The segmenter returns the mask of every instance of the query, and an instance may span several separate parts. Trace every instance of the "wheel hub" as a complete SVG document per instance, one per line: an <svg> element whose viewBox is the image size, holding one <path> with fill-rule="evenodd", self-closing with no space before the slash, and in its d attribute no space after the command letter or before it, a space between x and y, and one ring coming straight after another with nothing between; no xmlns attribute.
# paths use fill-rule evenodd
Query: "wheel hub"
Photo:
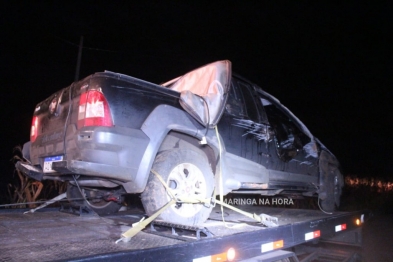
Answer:
<svg viewBox="0 0 393 262"><path fill-rule="evenodd" d="M200 198L206 198L206 182L203 174L200 169L196 166L190 163L181 163L174 168L170 173L168 177L167 183L172 192L175 197ZM195 215L202 208L202 204L196 204L178 203L171 207L175 212L184 217L190 217ZM167 196L168 202L171 199L169 193Z"/></svg>

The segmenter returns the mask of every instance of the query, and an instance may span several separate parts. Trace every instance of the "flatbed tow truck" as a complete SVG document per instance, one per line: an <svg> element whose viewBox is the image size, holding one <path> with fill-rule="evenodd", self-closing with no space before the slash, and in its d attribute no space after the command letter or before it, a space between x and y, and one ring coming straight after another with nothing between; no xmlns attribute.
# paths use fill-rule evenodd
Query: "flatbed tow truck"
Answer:
<svg viewBox="0 0 393 262"><path fill-rule="evenodd" d="M117 241L122 234L145 216L143 209L134 207L110 216L99 216L92 212L85 212L81 209L77 212L70 207L52 208L44 208L33 213L18 209L0 209L0 261L165 261L190 261L195 262L222 261L359 261L359 250L361 246L361 230L363 222L371 215L368 211L324 213L318 210L292 209L261 206L237 206L243 210L258 214L263 213L278 218L278 226L267 227L225 207L222 214L218 204L213 210L209 219L201 227L193 227L171 224L160 221L154 221L142 231L135 235L128 241Z"/></svg>

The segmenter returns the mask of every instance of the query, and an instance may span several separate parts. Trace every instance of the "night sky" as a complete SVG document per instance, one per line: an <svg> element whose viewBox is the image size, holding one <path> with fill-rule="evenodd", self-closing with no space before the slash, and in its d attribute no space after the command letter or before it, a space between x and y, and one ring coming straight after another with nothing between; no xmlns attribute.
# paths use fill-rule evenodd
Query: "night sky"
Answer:
<svg viewBox="0 0 393 262"><path fill-rule="evenodd" d="M323 142L340 160L345 174L355 174L365 176L391 177L393 173L392 148L392 84L393 32L392 5L371 1L367 5L358 1L340 3L312 1L230 1L225 4L221 1L138 1L83 1L83 3L56 1L2 1L0 5L1 36L0 41L0 73L2 117L1 133L2 137L0 162L3 185L12 177L13 167L11 161L13 146L21 145L28 140L32 114L36 104L58 90L74 82L79 42L82 35L84 39L80 78L105 70L119 72L156 83L164 82L202 65L218 60L229 59L232 63L233 71L252 81L277 98L307 125L311 132Z"/></svg>

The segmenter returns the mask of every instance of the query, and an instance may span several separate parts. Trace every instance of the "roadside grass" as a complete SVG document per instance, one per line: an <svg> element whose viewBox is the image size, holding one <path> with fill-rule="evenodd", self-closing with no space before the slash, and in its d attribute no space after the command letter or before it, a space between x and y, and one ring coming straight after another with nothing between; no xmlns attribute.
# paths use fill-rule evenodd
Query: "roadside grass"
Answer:
<svg viewBox="0 0 393 262"><path fill-rule="evenodd" d="M16 169L15 169L11 180L6 186L5 191L4 189L0 191L0 204L7 206L4 208L34 208L40 205L41 203L53 198L66 191L67 185L65 182L55 181L37 181L26 176ZM18 161L27 161L22 158L22 150L20 146L14 147L14 155L12 159L15 164Z"/></svg>
<svg viewBox="0 0 393 262"><path fill-rule="evenodd" d="M13 181L7 185L7 191L5 196L2 196L3 199L7 199L5 204L20 204L16 205L9 206L9 208L34 208L38 206L42 203L57 196L66 191L66 183L57 181L44 181L42 182L31 179L21 173L16 169L14 173Z"/></svg>

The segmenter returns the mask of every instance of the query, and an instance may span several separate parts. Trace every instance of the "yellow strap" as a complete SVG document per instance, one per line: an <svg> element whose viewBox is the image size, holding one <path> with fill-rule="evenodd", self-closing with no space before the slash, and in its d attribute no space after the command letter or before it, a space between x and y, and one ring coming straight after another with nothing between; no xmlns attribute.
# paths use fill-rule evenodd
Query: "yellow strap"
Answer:
<svg viewBox="0 0 393 262"><path fill-rule="evenodd" d="M162 178L156 171L152 170L151 171L155 176L156 174L156 176L166 189L169 195L170 195L172 199L176 199L171 190L167 185Z"/></svg>
<svg viewBox="0 0 393 262"><path fill-rule="evenodd" d="M141 221L133 225L133 227L121 235L123 237L115 242L123 241L127 242L128 241L139 232L144 229L147 225L157 217L165 210L170 206L178 202L181 203L189 203L194 204L199 203L212 204L212 199L206 199L194 197L183 197L175 196L171 190L167 185L159 174L156 171L152 170L150 171L156 176L166 189L171 198L169 202L155 213L147 219ZM226 223L224 217L224 213L223 208L224 206L235 211L244 215L258 222L266 224L270 224L274 227L274 221L273 223L270 216L264 215L258 215L254 213L253 214L239 209L232 206L228 204L223 201L223 193L222 170L221 166L219 170L219 178L220 200L213 200L217 203L221 205L222 219L226 227L231 228ZM222 160L222 149L219 135L218 131L217 126L215 126L216 134L218 140L219 148L220 164ZM242 224L238 224L232 227L237 227L245 225L243 222ZM277 220L275 217L273 220Z"/></svg>
<svg viewBox="0 0 393 262"><path fill-rule="evenodd" d="M120 235L123 237L116 241L117 244L120 240L121 241L127 242L128 241L134 236L142 230L152 221L157 217L165 210L171 205L176 203L176 201L177 200L173 199L170 201L164 206L154 214L148 218L137 223L133 225L133 227L122 234Z"/></svg>
<svg viewBox="0 0 393 262"><path fill-rule="evenodd" d="M155 174L158 178L163 184L172 198L168 203L147 219L143 220L143 219L139 222L133 225L133 227L122 234L120 239L115 242L117 243L121 241L127 242L134 236L142 230L157 217L170 206L177 202L186 203L200 203L211 204L211 199L194 198L182 197L174 198L173 194L170 189L163 181L162 177L155 171L151 170L153 174ZM228 204L224 202L219 200L214 200L219 204L242 214L246 216L259 222L263 222L260 216L243 211ZM237 227L240 225L236 225Z"/></svg>
<svg viewBox="0 0 393 262"><path fill-rule="evenodd" d="M224 223L225 227L230 228L226 223L224 217L224 213L223 208L224 206L257 221L258 222L262 223L267 226L277 226L278 219L264 214L258 215L254 213L252 214L229 205L223 201L223 191L222 170L221 165L223 160L222 155L222 150L221 141L217 126L215 126L216 136L218 140L219 148L219 155L220 163L219 174L220 200L215 201L221 205L221 209L222 219ZM233 227L237 227L240 225L234 225L236 226L231 226ZM245 224L240 224L243 225Z"/></svg>
<svg viewBox="0 0 393 262"><path fill-rule="evenodd" d="M219 161L220 166L219 171L219 196L220 200L218 200L222 203L224 202L223 199L223 190L222 171L222 160L223 162L222 154L222 150L221 141L217 126L215 126L216 136L218 140L219 148ZM221 205L221 214L222 220L224 223L225 227L230 227L226 224L225 220L224 215L223 205Z"/></svg>
<svg viewBox="0 0 393 262"><path fill-rule="evenodd" d="M243 215L255 220L258 222L262 222L262 220L260 216L254 213L250 213L234 207L224 202L218 201L219 200L215 201L222 206L224 206L237 212L243 214Z"/></svg>

